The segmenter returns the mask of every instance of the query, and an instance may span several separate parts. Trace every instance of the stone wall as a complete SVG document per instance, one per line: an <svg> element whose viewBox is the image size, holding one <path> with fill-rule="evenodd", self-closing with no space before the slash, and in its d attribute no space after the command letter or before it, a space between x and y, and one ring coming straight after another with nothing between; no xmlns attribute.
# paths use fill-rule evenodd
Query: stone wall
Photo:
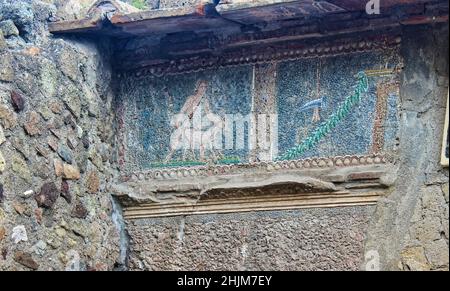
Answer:
<svg viewBox="0 0 450 291"><path fill-rule="evenodd" d="M45 22L57 16L62 19L80 18L93 1L24 1L0 0L0 270L111 270L126 267L126 254L130 251L128 268L136 270L203 270L208 269L287 270L363 269L376 264L383 270L449 270L448 242L449 172L439 164L448 82L448 25L404 27L401 53L404 63L400 84L399 132L395 146L395 166L397 177L394 185L376 207L353 207L194 216L129 221L127 225L131 239L128 247L119 206L110 198L109 185L117 182L118 174L115 133L115 88L111 88L110 48L106 39L52 37L47 33ZM169 1L161 1L153 5L170 5Z"/></svg>
<svg viewBox="0 0 450 291"><path fill-rule="evenodd" d="M131 237L130 268L136 270L245 270L249 271L268 270L358 270L363 261L363 244L369 219L373 212L374 207L350 207L330 209L312 209L299 211L265 212L243 214L207 215L156 219L138 220L129 224L129 233Z"/></svg>
<svg viewBox="0 0 450 291"><path fill-rule="evenodd" d="M402 75L401 87L400 132L398 143L398 155L396 164L398 177L393 192L379 203L368 232L368 239L366 243L366 251L377 250L380 255L381 269L394 270L448 270L449 266L449 170L440 166L440 160L448 87L448 24L431 27L412 27L404 29L402 51L405 65Z"/></svg>
<svg viewBox="0 0 450 291"><path fill-rule="evenodd" d="M106 186L115 176L112 95L110 86L111 74L108 58L109 43L101 40L96 44L90 40L54 38L49 35L46 29L46 21L56 15L56 6L40 1L18 1L0 0L0 9L0 270L63 270L67 269L96 270L109 270L115 268L119 254L119 234L111 218L112 210L111 198L106 191Z"/></svg>

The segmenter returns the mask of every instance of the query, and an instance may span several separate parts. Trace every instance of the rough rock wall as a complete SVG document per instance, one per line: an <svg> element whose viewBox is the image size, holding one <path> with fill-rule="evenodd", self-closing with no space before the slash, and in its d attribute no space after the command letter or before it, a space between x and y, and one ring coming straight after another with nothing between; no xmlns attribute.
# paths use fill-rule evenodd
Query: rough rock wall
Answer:
<svg viewBox="0 0 450 291"><path fill-rule="evenodd" d="M131 239L130 269L137 270L245 270L249 271L272 270L358 270L364 259L363 252L363 244L369 219L373 212L374 207L347 207L331 209L309 209L294 211L280 211L237 214L191 216L182 217L140 220L127 224Z"/></svg>
<svg viewBox="0 0 450 291"><path fill-rule="evenodd" d="M392 193L380 202L369 229L365 252L378 251L380 258L380 268L386 270L448 270L449 266L449 170L439 165L448 89L448 47L448 24L434 27L412 27L404 29L402 50L405 66L402 74L401 91L401 113L400 118L401 126L399 140L399 155L397 159L398 177L395 188Z"/></svg>
<svg viewBox="0 0 450 291"><path fill-rule="evenodd" d="M114 149L112 95L110 87L111 70L108 61L108 41L100 41L97 46L90 40L74 40L50 37L45 27L46 21L57 13L54 4L34 0L24 1L0 0L0 270L63 270L67 269L96 270L113 269L119 255L119 234L111 217L113 205L105 189L115 175L113 153Z"/></svg>

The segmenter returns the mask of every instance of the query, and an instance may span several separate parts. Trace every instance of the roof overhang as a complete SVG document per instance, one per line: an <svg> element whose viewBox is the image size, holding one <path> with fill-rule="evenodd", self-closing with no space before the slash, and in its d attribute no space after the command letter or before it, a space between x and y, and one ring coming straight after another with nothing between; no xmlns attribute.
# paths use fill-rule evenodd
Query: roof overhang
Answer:
<svg viewBox="0 0 450 291"><path fill-rule="evenodd" d="M218 31L230 26L237 25L220 18L207 18L198 14L195 7L185 7L181 8L140 11L119 1L110 0L106 1L97 1L89 11L85 18L79 20L55 22L49 24L49 31L55 34L68 33L99 34L123 38L150 35L160 35L188 31ZM250 25L261 24L263 28L268 23L298 19L305 21L331 17L336 15L365 13L367 1L357 0L329 0L325 1L313 0L259 0L226 5L220 5L217 10L226 18ZM406 7L410 10L404 10L399 17L400 21L415 23L425 22L448 21L448 2L437 0L381 0L381 9L391 9L397 6ZM447 2L447 13L440 13L435 11L438 15L427 15L423 13L418 13L417 10L426 5L434 5L442 2ZM372 17L377 19L377 14Z"/></svg>

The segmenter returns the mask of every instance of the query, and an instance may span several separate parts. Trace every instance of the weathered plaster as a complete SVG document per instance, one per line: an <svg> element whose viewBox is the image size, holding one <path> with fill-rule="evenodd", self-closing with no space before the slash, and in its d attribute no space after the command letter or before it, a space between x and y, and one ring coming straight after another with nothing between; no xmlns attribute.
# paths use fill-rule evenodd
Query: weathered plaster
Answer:
<svg viewBox="0 0 450 291"><path fill-rule="evenodd" d="M365 251L374 250L380 252L381 268L387 270L406 269L404 270L448 269L448 198L445 200L445 189L448 189L448 168L443 168L440 164L441 139L444 125L446 99L448 90L448 25L434 27L415 27L405 29L403 34L402 55L405 61L400 90L401 97L399 146L396 164L398 177L392 193L380 201L368 230L368 239L365 246Z"/></svg>
<svg viewBox="0 0 450 291"><path fill-rule="evenodd" d="M312 209L299 211L265 212L242 214L195 216L141 220L129 222L128 227L131 239L130 268L134 270L247 270L251 271L264 270L358 270L364 258L362 251L365 231L374 207L351 207L335 209Z"/></svg>

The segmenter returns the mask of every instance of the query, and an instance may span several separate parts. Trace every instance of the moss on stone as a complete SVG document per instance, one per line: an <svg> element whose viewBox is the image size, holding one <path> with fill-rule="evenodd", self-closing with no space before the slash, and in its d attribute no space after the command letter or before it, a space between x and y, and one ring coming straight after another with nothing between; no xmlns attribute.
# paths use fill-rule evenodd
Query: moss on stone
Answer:
<svg viewBox="0 0 450 291"><path fill-rule="evenodd" d="M141 10L145 10L149 8L148 7L145 1L146 0L132 0L131 5Z"/></svg>

